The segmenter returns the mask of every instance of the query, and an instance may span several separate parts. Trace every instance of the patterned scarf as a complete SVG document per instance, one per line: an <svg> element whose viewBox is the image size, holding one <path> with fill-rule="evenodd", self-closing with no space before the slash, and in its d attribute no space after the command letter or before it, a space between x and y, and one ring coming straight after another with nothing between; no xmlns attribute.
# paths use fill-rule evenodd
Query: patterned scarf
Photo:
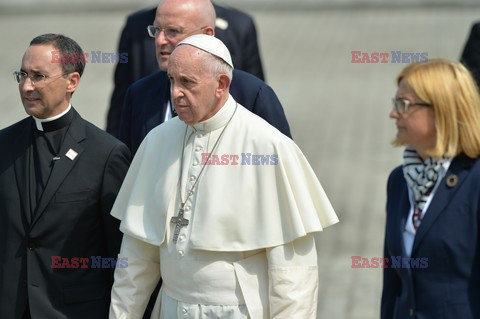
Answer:
<svg viewBox="0 0 480 319"><path fill-rule="evenodd" d="M403 169L404 177L408 185L413 192L415 205L414 208L414 212L413 221L415 229L420 225L421 219L421 214L431 192L437 181L440 170L442 166L448 158L444 157L440 158L434 158L430 157L423 161L414 148L408 145L405 149L403 155L404 160Z"/></svg>

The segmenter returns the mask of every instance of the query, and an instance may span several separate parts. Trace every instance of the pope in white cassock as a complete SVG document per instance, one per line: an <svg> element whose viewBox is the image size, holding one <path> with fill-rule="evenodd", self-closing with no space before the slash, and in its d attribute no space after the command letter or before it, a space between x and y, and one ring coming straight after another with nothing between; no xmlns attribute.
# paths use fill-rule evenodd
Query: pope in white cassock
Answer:
<svg viewBox="0 0 480 319"><path fill-rule="evenodd" d="M202 34L189 37L179 43L169 60L168 73L172 87L172 99L178 116L152 130L144 140L133 161L112 210L112 215L120 219L124 236L119 257L128 257L128 267L116 269L109 318L141 318L150 296L160 278L164 280L152 315L154 319L197 318L317 318L318 268L314 234L339 221L310 165L294 142L265 121L238 104L229 94L233 66L228 50L221 41L212 36Z"/></svg>

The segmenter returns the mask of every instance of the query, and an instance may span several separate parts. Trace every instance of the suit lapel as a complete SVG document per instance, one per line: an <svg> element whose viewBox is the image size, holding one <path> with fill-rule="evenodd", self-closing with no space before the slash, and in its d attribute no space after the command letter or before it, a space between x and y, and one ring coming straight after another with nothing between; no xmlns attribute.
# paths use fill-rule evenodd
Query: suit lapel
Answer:
<svg viewBox="0 0 480 319"><path fill-rule="evenodd" d="M31 119L24 122L27 124L22 127L22 131L19 135L20 139L14 146L22 149L19 151L12 151L12 154L22 154L14 161L14 167L16 179L16 183L18 190L22 208L21 211L24 215L28 224L31 224L31 216L32 216L30 199L29 197L30 193L29 182L30 182L29 173L30 168L29 163L30 157L32 153L33 141L33 125Z"/></svg>
<svg viewBox="0 0 480 319"><path fill-rule="evenodd" d="M398 203L397 214L395 214L394 219L390 225L391 238L397 238L391 244L393 248L391 252L392 256L405 256L405 251L403 237L403 233L405 225L405 221L408 216L410 205L408 195L408 190L405 182L402 175L400 187L396 190L399 192L398 201L394 202Z"/></svg>
<svg viewBox="0 0 480 319"><path fill-rule="evenodd" d="M75 110L73 110L75 113L74 117L66 134L59 153L60 160L56 161L53 168L41 198L36 208L32 225L35 224L42 215L63 181L79 160L84 150L79 142L85 139L85 124L83 120Z"/></svg>
<svg viewBox="0 0 480 319"><path fill-rule="evenodd" d="M462 155L454 158L445 176L440 183L429 206L419 227L416 234L412 251L412 256L413 256L428 232L439 216L444 212L446 207L452 200L457 191L458 191L470 172L470 168L473 164L474 160L468 158L468 157ZM448 186L446 180L455 175L458 179L454 186Z"/></svg>
<svg viewBox="0 0 480 319"><path fill-rule="evenodd" d="M156 93L153 99L150 100L150 105L148 115L146 119L144 137L154 128L164 122L165 117L168 106L168 103L170 99L170 83L167 76L165 72L160 71L154 81L156 89Z"/></svg>

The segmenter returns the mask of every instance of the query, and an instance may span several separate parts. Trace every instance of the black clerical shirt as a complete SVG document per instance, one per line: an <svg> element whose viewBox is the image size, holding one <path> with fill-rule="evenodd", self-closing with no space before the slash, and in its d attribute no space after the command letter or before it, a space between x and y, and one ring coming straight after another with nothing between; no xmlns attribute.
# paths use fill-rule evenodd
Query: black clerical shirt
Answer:
<svg viewBox="0 0 480 319"><path fill-rule="evenodd" d="M74 116L72 109L61 117L52 121L39 123L42 127L43 131L39 130L34 122L35 129L33 131L33 147L30 156L30 172L29 176L30 194L30 201L32 216L32 220L35 213L36 207L40 200L46 186L55 163L59 158L59 154L65 135Z"/></svg>

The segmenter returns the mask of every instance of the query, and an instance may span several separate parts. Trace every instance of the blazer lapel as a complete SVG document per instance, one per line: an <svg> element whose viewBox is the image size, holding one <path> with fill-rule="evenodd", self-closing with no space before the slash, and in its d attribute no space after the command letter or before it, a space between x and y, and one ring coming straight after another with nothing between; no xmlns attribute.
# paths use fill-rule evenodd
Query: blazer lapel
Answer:
<svg viewBox="0 0 480 319"><path fill-rule="evenodd" d="M405 225L405 222L409 212L410 206L408 195L408 190L406 184L402 176L401 182L402 180L401 188L398 189L399 193L398 198L398 209L390 226L391 238L395 238L397 240L393 240L391 244L392 250L391 252L392 256L405 256L405 251L403 237L403 233Z"/></svg>
<svg viewBox="0 0 480 319"><path fill-rule="evenodd" d="M75 115L65 136L59 155L60 159L56 161L53 168L48 181L45 187L44 191L35 211L32 226L35 224L42 215L63 181L79 160L84 150L79 142L85 139L85 124L83 120L74 109Z"/></svg>
<svg viewBox="0 0 480 319"><path fill-rule="evenodd" d="M166 74L163 70L157 73L157 78L155 82L156 88L155 96L150 101L150 105L145 123L145 131L143 137L144 137L154 128L164 122L165 116L168 108L168 104L170 100L170 83Z"/></svg>
<svg viewBox="0 0 480 319"><path fill-rule="evenodd" d="M14 161L14 167L16 179L16 183L18 190L22 208L21 210L25 217L28 224L30 224L32 215L29 194L30 196L29 179L29 160L32 152L33 140L33 127L31 121L25 121L27 123L19 135L21 139L14 145L23 150L19 151L12 151L11 154L22 154Z"/></svg>
<svg viewBox="0 0 480 319"><path fill-rule="evenodd" d="M446 207L452 200L454 196L470 172L469 168L473 165L473 160L463 155L461 155L453 159L449 169L439 185L419 227L416 234L412 251L412 257L416 250L438 217L444 212ZM447 180L455 175L458 181L453 185L447 185Z"/></svg>

